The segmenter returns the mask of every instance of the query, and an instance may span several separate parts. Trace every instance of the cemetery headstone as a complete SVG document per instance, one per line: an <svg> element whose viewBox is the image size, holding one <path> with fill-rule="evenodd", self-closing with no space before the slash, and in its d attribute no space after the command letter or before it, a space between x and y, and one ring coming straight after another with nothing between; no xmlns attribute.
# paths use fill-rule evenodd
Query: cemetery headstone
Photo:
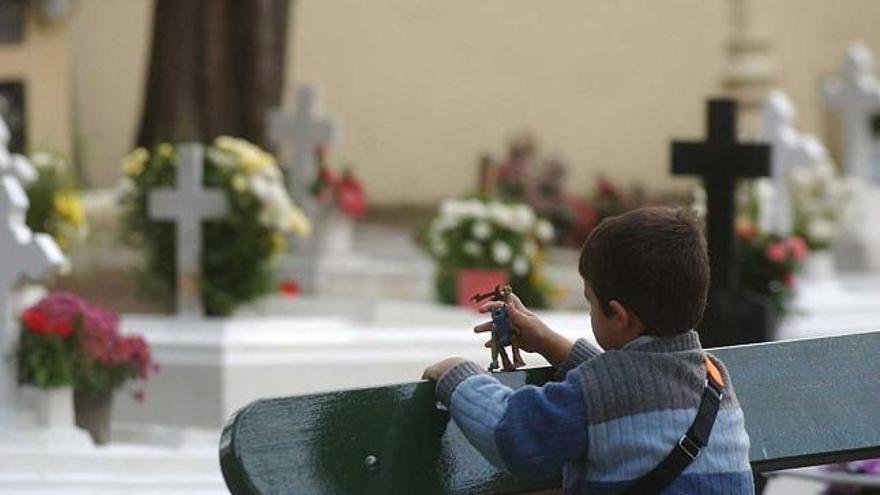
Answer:
<svg viewBox="0 0 880 495"><path fill-rule="evenodd" d="M835 248L838 265L844 269L860 271L867 270L880 270L880 213L877 206L880 199L880 126L880 83L874 74L875 59L868 48L861 44L855 44L849 48L839 76L827 82L823 89L823 96L828 107L838 114L841 120L844 170L846 175L858 188L847 207L840 238Z"/></svg>
<svg viewBox="0 0 880 495"><path fill-rule="evenodd" d="M711 272L711 287L706 315L700 329L701 339L706 346L729 345L767 340L772 330L772 314L768 304L741 291L735 254L734 220L735 214L734 190L737 178L765 176L769 174L770 160L770 146L763 144L745 144L738 142L736 121L737 103L729 99L713 99L708 102L707 125L707 139L701 142L677 141L672 143L672 172L676 175L696 175L701 177L707 194L707 238Z"/></svg>
<svg viewBox="0 0 880 495"><path fill-rule="evenodd" d="M220 218L225 214L227 209L223 192L218 189L207 189L203 188L204 162L204 150L200 143L180 143L177 147L177 165L176 184L173 189L158 189L149 194L149 216L155 220L170 220L176 223L177 311L179 315L197 317L204 315L201 294L201 253L203 248L201 224L203 220Z"/></svg>
<svg viewBox="0 0 880 495"><path fill-rule="evenodd" d="M14 360L5 359L12 354L18 328L13 315L13 297L16 285L23 279L33 279L58 272L66 262L65 258L57 244L48 234L33 234L25 222L26 212L29 204L27 196L17 179L10 174L5 174L0 171L0 253L3 253L3 261L0 265L0 353L3 357L0 367L0 407L9 410L10 405L14 406L16 402L17 381Z"/></svg>
<svg viewBox="0 0 880 495"><path fill-rule="evenodd" d="M774 233L782 237L790 235L793 230L794 215L790 182L790 174L792 169L811 165L822 159L825 154L825 150L818 141L800 133L793 126L795 110L790 98L781 91L774 91L765 99L762 109L762 119L758 139L768 141L772 145L771 160L771 178L774 194L769 215L769 225L762 226L762 230Z"/></svg>
<svg viewBox="0 0 880 495"><path fill-rule="evenodd" d="M875 61L869 49L861 44L854 44L848 50L839 77L827 82L823 89L823 96L830 109L840 115L843 135L843 165L847 175L869 181L873 170L880 168L880 156L876 152L880 142L880 83L874 75Z"/></svg>
<svg viewBox="0 0 880 495"><path fill-rule="evenodd" d="M296 88L295 111L292 115L278 108L270 114L269 131L271 140L282 148L293 148L280 150L283 162L288 168L288 185L293 201L302 207L310 219L314 220L318 206L313 198L310 190L317 177L317 164L315 154L316 147L320 145L336 145L340 140L340 125L331 117L321 117L318 112L318 92L312 87L304 85Z"/></svg>

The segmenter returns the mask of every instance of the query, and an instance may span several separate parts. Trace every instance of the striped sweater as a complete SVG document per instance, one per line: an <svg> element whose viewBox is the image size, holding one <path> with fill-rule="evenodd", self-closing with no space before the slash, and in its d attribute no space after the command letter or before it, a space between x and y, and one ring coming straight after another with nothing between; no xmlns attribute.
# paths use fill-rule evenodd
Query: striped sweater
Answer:
<svg viewBox="0 0 880 495"><path fill-rule="evenodd" d="M556 371L561 380L540 387L526 386L515 391L505 386L472 362L464 362L447 371L437 383L437 398L446 405L459 428L478 451L498 468L521 477L543 479L561 479L565 494L615 493L655 467L669 452L693 422L702 395L706 374L701 346L696 331L674 336L651 339L640 338L620 350L603 352L581 339L576 342L565 364ZM748 459L749 443L742 414L726 368L716 358L711 357L723 374L725 384L723 400L708 444L700 455L664 493L673 494L753 494L753 481Z"/></svg>

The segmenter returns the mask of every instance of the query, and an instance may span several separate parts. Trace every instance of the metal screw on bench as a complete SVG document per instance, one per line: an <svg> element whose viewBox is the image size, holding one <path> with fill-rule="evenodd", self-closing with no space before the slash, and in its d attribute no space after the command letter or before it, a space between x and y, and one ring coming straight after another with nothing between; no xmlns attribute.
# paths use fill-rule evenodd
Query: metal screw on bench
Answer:
<svg viewBox="0 0 880 495"><path fill-rule="evenodd" d="M374 472L378 471L379 467L379 462L377 457L373 455L367 455L364 460L364 464L369 471Z"/></svg>

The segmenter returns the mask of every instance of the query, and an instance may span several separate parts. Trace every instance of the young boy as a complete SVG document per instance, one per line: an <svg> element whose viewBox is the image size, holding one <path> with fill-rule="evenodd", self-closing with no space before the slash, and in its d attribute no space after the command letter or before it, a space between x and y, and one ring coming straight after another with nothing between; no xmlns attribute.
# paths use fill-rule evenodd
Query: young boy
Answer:
<svg viewBox="0 0 880 495"><path fill-rule="evenodd" d="M437 381L436 393L466 437L492 464L521 477L562 480L565 494L621 493L753 494L753 482L748 458L749 442L741 411L725 366L704 352L694 328L700 323L707 300L709 269L705 241L695 220L682 209L644 208L605 220L592 232L581 251L579 265L596 341L605 352L580 339L573 343L550 329L515 297L505 306L525 351L540 353L554 366L561 381L513 390L503 385L474 362L452 357L427 368L423 378ZM475 327L476 332L491 331L491 321ZM480 308L487 313L502 303L493 301Z"/></svg>

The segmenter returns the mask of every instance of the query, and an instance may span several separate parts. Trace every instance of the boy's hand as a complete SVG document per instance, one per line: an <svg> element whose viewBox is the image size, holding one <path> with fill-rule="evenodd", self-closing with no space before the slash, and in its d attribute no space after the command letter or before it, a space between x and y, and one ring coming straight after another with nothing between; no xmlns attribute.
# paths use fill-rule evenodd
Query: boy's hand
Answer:
<svg viewBox="0 0 880 495"><path fill-rule="evenodd" d="M437 381L450 369L459 364L466 361L466 359L459 357L450 357L436 363L426 368L422 375L422 379Z"/></svg>
<svg viewBox="0 0 880 495"><path fill-rule="evenodd" d="M573 344L565 338L553 331L539 318L524 306L522 302L515 294L511 294L507 306L507 313L513 326L519 333L520 346L524 351L538 353L544 356L552 365L557 366L564 363ZM500 301L491 301L482 305L478 310L482 313L489 313L505 304ZM478 325L474 327L474 333L483 333L492 331L493 322L489 321ZM491 348L491 340L484 345Z"/></svg>

